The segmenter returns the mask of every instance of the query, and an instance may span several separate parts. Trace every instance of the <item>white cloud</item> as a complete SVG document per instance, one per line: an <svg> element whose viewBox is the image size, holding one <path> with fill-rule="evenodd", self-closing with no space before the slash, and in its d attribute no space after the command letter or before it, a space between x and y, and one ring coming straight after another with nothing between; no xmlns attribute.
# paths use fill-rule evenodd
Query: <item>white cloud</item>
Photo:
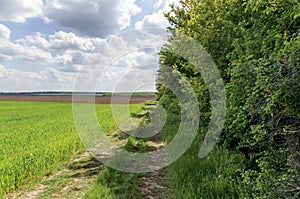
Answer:
<svg viewBox="0 0 300 199"><path fill-rule="evenodd" d="M75 74L73 73L69 73L58 70L54 68L49 67L44 71L40 72L41 76L43 76L46 81L54 83L66 83L70 88L72 85L72 84L75 80Z"/></svg>
<svg viewBox="0 0 300 199"><path fill-rule="evenodd" d="M103 39L95 38L85 38L76 36L75 34L71 32L67 33L62 31L59 31L54 34L49 36L49 41L51 50L57 51L62 50L66 50L71 49L75 50L90 51L88 52L95 50L95 47L99 45L104 41Z"/></svg>
<svg viewBox="0 0 300 199"><path fill-rule="evenodd" d="M74 73L69 73L63 72L53 68L49 67L47 69L40 72L27 72L10 69L0 64L0 91L32 91L36 90L41 91L58 90L62 90L71 91L73 88L73 84L75 80L75 77Z"/></svg>
<svg viewBox="0 0 300 199"><path fill-rule="evenodd" d="M18 54L15 57L28 61L30 61L34 63L40 63L45 64L54 63L54 61L52 57L51 53L45 51L34 46L28 47L19 46Z"/></svg>
<svg viewBox="0 0 300 199"><path fill-rule="evenodd" d="M141 8L136 5L135 2L137 0L92 0L88 1L84 0L46 0L46 5L44 10L45 20L54 22L61 26L71 28L81 34L96 37L100 37L104 38L110 34L116 33L124 29L130 25L131 17L141 12Z"/></svg>
<svg viewBox="0 0 300 199"><path fill-rule="evenodd" d="M6 26L2 24L0 24L0 38L2 38L8 40L10 39L10 35L11 33L10 29Z"/></svg>
<svg viewBox="0 0 300 199"><path fill-rule="evenodd" d="M7 68L5 66L1 65L0 66L0 85L4 85L7 87L13 86L14 88L17 84L19 88L23 87L21 86L26 84L26 82L31 81L40 82L45 80L43 77L33 72L25 72ZM2 92L4 90L8 90L8 88L1 88Z"/></svg>
<svg viewBox="0 0 300 199"><path fill-rule="evenodd" d="M0 39L0 55L4 56L2 57L7 57L7 60L12 60L13 58L13 56L17 55L19 50L18 45L17 45L13 43L8 40L2 39Z"/></svg>
<svg viewBox="0 0 300 199"><path fill-rule="evenodd" d="M43 0L1 0L0 11L0 21L24 22L25 22L27 18L31 18L40 16L42 13Z"/></svg>
<svg viewBox="0 0 300 199"><path fill-rule="evenodd" d="M12 42L12 41L0 39L0 57L3 57L7 60L19 59L29 61L36 63L53 63L53 61L51 53L45 51L35 46L23 46L19 44Z"/></svg>
<svg viewBox="0 0 300 199"><path fill-rule="evenodd" d="M143 19L143 20L136 22L135 27L135 28L140 29L147 27L159 27L164 28L168 26L169 25L168 21L165 17L164 14L169 12L171 10L170 5L174 3L174 4L178 4L179 2L179 0L158 0L154 6L154 7L156 10L155 12L150 15L146 15Z"/></svg>
<svg viewBox="0 0 300 199"><path fill-rule="evenodd" d="M10 85L10 90L28 90L31 86L32 90L56 90L55 88L71 90L74 86L74 81L77 76L79 81L83 82L88 79L87 86L91 82L92 87L102 75L104 79L102 90L112 90L122 77L121 85L122 89L129 90L133 87L137 87L145 81L153 83L157 68L157 52L149 51L139 51L140 46L136 44L136 40L128 41L120 35L107 40L80 37L73 33L68 33L60 31L48 36L38 33L24 37L14 42L7 40L3 40L0 46L0 54L8 56L12 59L30 61L34 65L41 63L48 68L39 72L25 72L1 67L1 75L0 85ZM140 41L149 37L149 35L138 34L130 36L137 37L141 36ZM83 84L82 89L92 90ZM52 65L57 65L54 67L48 67Z"/></svg>
<svg viewBox="0 0 300 199"><path fill-rule="evenodd" d="M38 32L34 33L32 34L34 35L27 35L23 38L22 39L18 39L15 43L16 43L22 46L35 46L42 49L47 50L49 50L50 46L49 42L46 37L47 36Z"/></svg>
<svg viewBox="0 0 300 199"><path fill-rule="evenodd" d="M168 24L168 22L164 17L162 10L158 11L160 12L156 12L150 15L145 16L142 21L140 21L136 22L135 26L137 29L141 29L147 27L166 27Z"/></svg>
<svg viewBox="0 0 300 199"><path fill-rule="evenodd" d="M11 60L11 57L3 54L0 54L0 61L7 61Z"/></svg>
<svg viewBox="0 0 300 199"><path fill-rule="evenodd" d="M35 33L32 35L28 35L23 38L18 40L14 42L6 40L0 41L0 58L8 60L10 57L10 60L14 59L20 59L37 63L52 64L56 63L56 64L65 66L70 65L68 69L64 68L67 71L72 71L76 70L71 65L78 64L82 64L84 60L88 53L93 53L98 46L106 43L105 40L98 38L88 38L80 37L71 32L58 31L51 35L47 36L40 33Z"/></svg>
<svg viewBox="0 0 300 199"><path fill-rule="evenodd" d="M102 82L103 90L110 90L117 86L125 91L136 88L145 83L149 83L150 87L154 90L155 86L154 82L158 65L157 46L164 44L167 35L164 29L139 30L141 31L125 32L120 35L112 37L106 40L98 38L78 36L76 33L60 31L54 33L50 35L46 35L39 33L34 33L16 41L9 40L9 29L2 26L0 32L3 36L0 40L0 60L13 60L11 67L18 68L23 68L15 65L25 63L28 71L28 61L31 68L38 67L34 70L39 72L28 72L20 71L9 68L10 62L3 62L6 67L0 66L0 85L8 85L0 90L20 91L31 90L73 90L76 76L80 83L87 79L92 80L86 84L94 86L98 81L102 75L105 81ZM149 50L149 47L153 47L156 51ZM90 88L83 84L82 88Z"/></svg>
<svg viewBox="0 0 300 199"><path fill-rule="evenodd" d="M154 5L153 7L156 9L158 9L164 4L164 0L158 0Z"/></svg>
<svg viewBox="0 0 300 199"><path fill-rule="evenodd" d="M73 56L71 54L67 53L66 53L62 55L58 55L55 57L56 63L64 65L67 65L72 63Z"/></svg>
<svg viewBox="0 0 300 199"><path fill-rule="evenodd" d="M97 81L99 90L112 91L135 91L143 89L145 89L143 85L147 84L147 88L152 91L155 90L155 84L156 72L156 68L147 68L149 69L134 67L124 67L120 69L119 67L111 67L104 71L99 81Z"/></svg>
<svg viewBox="0 0 300 199"><path fill-rule="evenodd" d="M151 49L152 50L144 51L140 50L136 51L121 57L111 65L119 67L140 67L142 68L150 64L157 64L158 66L158 53Z"/></svg>
<svg viewBox="0 0 300 199"><path fill-rule="evenodd" d="M35 33L32 35L28 35L26 36L22 39L17 40L16 43L23 46L34 46L50 52L54 52L70 50L70 49L74 50L89 51L89 52L94 50L96 46L100 45L101 43L105 41L105 40L98 38L86 38L80 37L71 32L58 31L51 35L47 37L44 35L40 33Z"/></svg>

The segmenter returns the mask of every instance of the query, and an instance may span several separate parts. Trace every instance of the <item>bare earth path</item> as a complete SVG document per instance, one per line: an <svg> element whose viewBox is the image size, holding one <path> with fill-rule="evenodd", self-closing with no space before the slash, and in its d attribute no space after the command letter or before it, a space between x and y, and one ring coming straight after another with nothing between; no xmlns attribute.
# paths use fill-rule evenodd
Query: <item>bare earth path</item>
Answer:
<svg viewBox="0 0 300 199"><path fill-rule="evenodd" d="M6 199L53 199L57 198L64 199L84 198L85 194L90 191L94 184L103 167L103 165L95 159L87 152L76 156L68 165L67 167L51 175L44 177L41 183L33 187L20 189L6 196ZM174 192L175 188L169 167L164 169L150 173L147 173L141 176L142 185L140 189L140 197L148 199L176 199ZM156 145L161 147L164 145L160 144ZM156 143L151 143L152 145Z"/></svg>
<svg viewBox="0 0 300 199"><path fill-rule="evenodd" d="M169 168L165 168L165 169L146 174L145 175L142 179L143 180L143 184L141 188L141 198L152 199L176 199L175 192L174 193L175 188L171 174Z"/></svg>
<svg viewBox="0 0 300 199"><path fill-rule="evenodd" d="M42 182L35 186L31 187L25 187L4 197L8 199L75 199L84 198L85 194L89 192L92 189L93 185L96 181L97 177L101 172L103 166L99 161L94 158L87 152L76 155L64 169L43 178ZM175 186L171 174L170 168L164 168L164 169L139 176L142 183L140 190L140 198L153 199L175 199ZM127 136L122 133L118 130L111 133L109 137L111 137L113 143L123 147L127 140ZM147 142L147 144L152 150L156 150L165 146L165 143L152 141Z"/></svg>
<svg viewBox="0 0 300 199"><path fill-rule="evenodd" d="M98 175L101 170L102 166L99 162L91 157L89 153L85 152L71 161L66 168L53 174L49 176L45 176L40 184L30 188L25 188L17 191L6 196L7 199L36 199L59 198L64 199L71 198L69 199L79 198L83 198L86 193L91 189Z"/></svg>
<svg viewBox="0 0 300 199"><path fill-rule="evenodd" d="M141 194L141 198L152 199L176 199L175 192L175 185L173 181L174 181L172 177L171 168L167 167L153 172L144 174L142 178ZM160 142L150 141L151 142L147 142L147 146L151 147L153 151L154 150L157 150L164 147L165 143L164 142Z"/></svg>
<svg viewBox="0 0 300 199"><path fill-rule="evenodd" d="M35 186L30 188L25 188L17 191L6 196L6 199L53 199L57 198L64 199L84 198L85 194L90 191L94 184L103 167L103 165L95 159L91 157L89 153L85 152L71 161L66 168L55 173L49 176L45 176L42 181L42 182ZM140 194L141 198L152 199L176 199L174 191L175 189L169 167L161 170L150 173L147 173L141 176L142 184Z"/></svg>

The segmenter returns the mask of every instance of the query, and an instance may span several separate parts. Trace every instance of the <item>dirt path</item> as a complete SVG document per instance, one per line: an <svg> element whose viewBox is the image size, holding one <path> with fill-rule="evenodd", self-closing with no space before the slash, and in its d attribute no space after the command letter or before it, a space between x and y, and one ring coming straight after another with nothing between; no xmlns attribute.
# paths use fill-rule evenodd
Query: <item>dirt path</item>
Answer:
<svg viewBox="0 0 300 199"><path fill-rule="evenodd" d="M161 170L146 174L144 175L146 176L142 177L143 184L141 188L141 198L152 199L176 199L175 190L175 186L172 179L171 172L169 168L166 168Z"/></svg>
<svg viewBox="0 0 300 199"><path fill-rule="evenodd" d="M41 183L33 187L27 187L10 194L5 197L7 199L52 199L56 198L65 199L84 198L85 194L91 190L95 182L103 167L101 163L90 155L87 151L83 154L75 156L73 160L71 160L67 167L49 176L44 177ZM140 190L140 198L157 199L176 199L174 192L175 188L169 167L161 170L139 176L142 183ZM118 130L111 133L110 134L111 141L118 146L125 146L128 136ZM165 146L165 143L157 141L148 141L147 146L153 150L159 149ZM145 115L144 111L141 115Z"/></svg>
<svg viewBox="0 0 300 199"><path fill-rule="evenodd" d="M78 198L83 198L86 193L91 189L98 175L101 170L102 166L98 161L91 157L89 153L85 152L79 156L75 157L67 166L64 170L59 171L52 175L44 177L41 183L33 187L29 188L25 188L17 191L6 196L5 198L10 199L46 199L59 198L64 199L71 198L69 199Z"/></svg>
<svg viewBox="0 0 300 199"><path fill-rule="evenodd" d="M149 173L147 173L142 176L141 197L141 198L152 199L176 199L175 190L175 186L170 167L169 167ZM153 149L151 150L157 150L164 147L166 143L161 142L149 141L151 142L147 142L147 146L151 148Z"/></svg>

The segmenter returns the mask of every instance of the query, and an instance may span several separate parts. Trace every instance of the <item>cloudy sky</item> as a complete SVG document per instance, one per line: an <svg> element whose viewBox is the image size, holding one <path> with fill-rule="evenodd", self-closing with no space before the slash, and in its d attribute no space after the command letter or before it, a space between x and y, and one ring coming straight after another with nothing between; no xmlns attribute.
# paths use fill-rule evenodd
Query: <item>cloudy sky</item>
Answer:
<svg viewBox="0 0 300 199"><path fill-rule="evenodd" d="M158 68L158 54L160 47L166 42L167 34L164 29L169 25L163 15L169 8L169 3L176 3L180 0L45 0L0 0L1 4L0 9L0 91L63 91L86 90L110 91L135 90L154 90L156 72Z"/></svg>

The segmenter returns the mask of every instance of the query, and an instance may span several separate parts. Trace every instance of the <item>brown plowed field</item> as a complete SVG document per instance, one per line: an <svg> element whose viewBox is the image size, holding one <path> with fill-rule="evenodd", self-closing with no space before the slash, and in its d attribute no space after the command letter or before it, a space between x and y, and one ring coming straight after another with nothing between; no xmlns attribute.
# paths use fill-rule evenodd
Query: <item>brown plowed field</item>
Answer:
<svg viewBox="0 0 300 199"><path fill-rule="evenodd" d="M66 96L40 95L42 96L36 95L38 96L30 95L0 95L0 101L20 101L41 102L62 102L71 103L72 101L72 96ZM129 103L132 104L138 104L143 103L148 100L153 100L156 98L153 96L132 96L130 99ZM111 97L109 96L96 96L94 101L98 104L111 104ZM127 104L128 102L128 97L126 96L114 96L114 104Z"/></svg>

